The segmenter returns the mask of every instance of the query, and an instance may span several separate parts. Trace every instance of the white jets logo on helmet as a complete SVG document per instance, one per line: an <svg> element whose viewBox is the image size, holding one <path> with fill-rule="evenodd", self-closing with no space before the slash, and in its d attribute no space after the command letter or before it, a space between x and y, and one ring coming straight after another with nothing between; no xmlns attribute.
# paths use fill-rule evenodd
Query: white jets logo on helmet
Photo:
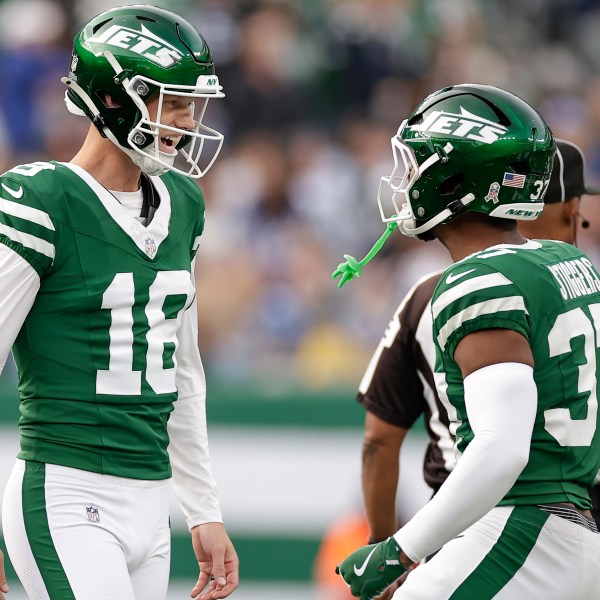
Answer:
<svg viewBox="0 0 600 600"><path fill-rule="evenodd" d="M429 133L436 133L464 139L469 139L489 144L494 143L507 132L507 128L503 126L473 114L461 107L461 114L455 114L442 111L434 111L427 116L422 123L411 126L412 131L421 131Z"/></svg>
<svg viewBox="0 0 600 600"><path fill-rule="evenodd" d="M183 55L180 51L165 40L157 36L149 30L142 24L141 31L118 25L113 25L100 35L89 39L90 42L107 45L129 50L144 57L157 64L163 67L168 67L181 60Z"/></svg>

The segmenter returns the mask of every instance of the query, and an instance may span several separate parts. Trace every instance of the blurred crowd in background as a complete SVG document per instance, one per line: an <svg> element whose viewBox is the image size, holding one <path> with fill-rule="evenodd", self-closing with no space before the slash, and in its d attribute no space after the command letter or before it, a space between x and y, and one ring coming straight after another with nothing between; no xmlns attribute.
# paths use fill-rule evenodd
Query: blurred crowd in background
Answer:
<svg viewBox="0 0 600 600"><path fill-rule="evenodd" d="M361 258L383 231L376 202L379 178L392 172L391 137L416 103L427 94L448 84L470 82L498 85L520 95L540 111L556 134L577 143L587 156L589 182L600 183L600 2L589 0L170 0L148 3L175 10L196 25L208 42L227 98L209 102L207 123L225 134L223 151L208 175L199 182L207 204L206 228L198 259L198 289L201 349L208 369L227 378L267 380L319 388L355 386L398 301L420 276L449 264L447 253L437 242L424 243L394 234L381 255L366 268L362 277L340 290L330 276L345 252ZM67 74L73 35L87 19L119 2L103 0L0 0L0 172L23 162L54 159L68 162L82 142L90 122L66 112L60 78ZM600 206L590 198L581 209L593 226L580 234L581 245L600 265Z"/></svg>

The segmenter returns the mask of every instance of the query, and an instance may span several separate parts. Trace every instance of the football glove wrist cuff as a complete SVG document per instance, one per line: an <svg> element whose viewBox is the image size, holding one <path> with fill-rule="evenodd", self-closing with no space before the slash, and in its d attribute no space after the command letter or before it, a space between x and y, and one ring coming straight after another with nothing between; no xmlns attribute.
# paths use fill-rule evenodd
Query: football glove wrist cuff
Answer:
<svg viewBox="0 0 600 600"><path fill-rule="evenodd" d="M400 561L400 555L401 549L394 537L390 537L383 541L362 547L351 554L336 567L336 571L344 580L349 587L352 594L362 600L370 600L378 596L408 570Z"/></svg>

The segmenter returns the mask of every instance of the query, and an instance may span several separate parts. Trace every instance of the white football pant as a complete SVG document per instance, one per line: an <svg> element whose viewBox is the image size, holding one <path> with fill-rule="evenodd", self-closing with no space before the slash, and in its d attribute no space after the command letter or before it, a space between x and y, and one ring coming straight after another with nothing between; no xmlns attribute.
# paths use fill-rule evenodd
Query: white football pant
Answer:
<svg viewBox="0 0 600 600"><path fill-rule="evenodd" d="M8 554L30 600L162 600L166 597L170 563L170 536L168 504L170 480L152 481L129 479L89 472L56 465L17 460L4 493L2 523Z"/></svg>

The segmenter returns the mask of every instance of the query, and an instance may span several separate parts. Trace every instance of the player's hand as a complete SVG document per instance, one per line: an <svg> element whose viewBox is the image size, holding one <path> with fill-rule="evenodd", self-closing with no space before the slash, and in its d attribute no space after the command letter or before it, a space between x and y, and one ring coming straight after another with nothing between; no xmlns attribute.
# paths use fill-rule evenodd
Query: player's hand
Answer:
<svg viewBox="0 0 600 600"><path fill-rule="evenodd" d="M199 564L200 574L197 582L190 595L195 600L214 600L228 597L238 586L239 578L239 560L232 543L227 534L224 526L220 523L208 523L194 527L191 531L192 535L192 544Z"/></svg>
<svg viewBox="0 0 600 600"><path fill-rule="evenodd" d="M382 542L365 546L352 553L336 567L336 573L340 574L349 587L352 594L362 600L373 600L383 592L406 572L407 568L400 562L400 554L401 550L394 537L390 537Z"/></svg>
<svg viewBox="0 0 600 600"><path fill-rule="evenodd" d="M5 572L4 561L4 554L0 549L0 600L5 600L3 593L8 593L10 590L7 581Z"/></svg>

